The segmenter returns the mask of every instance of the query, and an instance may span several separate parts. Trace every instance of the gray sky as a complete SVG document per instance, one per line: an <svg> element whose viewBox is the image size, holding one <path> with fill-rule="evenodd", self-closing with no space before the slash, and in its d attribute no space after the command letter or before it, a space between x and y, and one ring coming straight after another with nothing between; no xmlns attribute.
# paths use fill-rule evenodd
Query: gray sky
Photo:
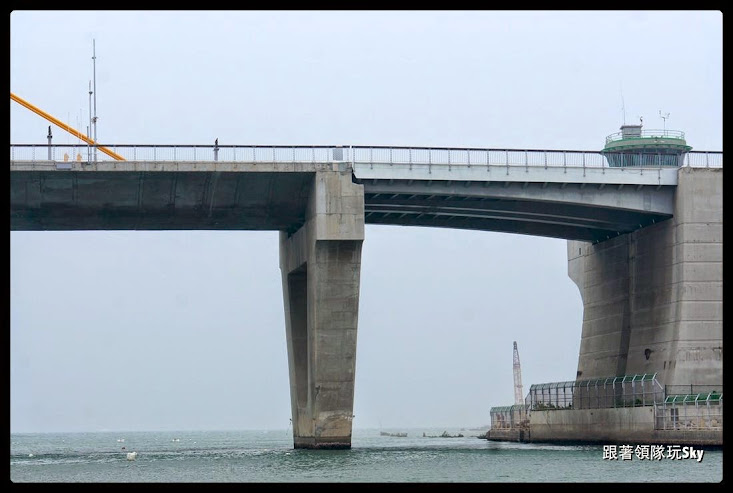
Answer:
<svg viewBox="0 0 733 493"><path fill-rule="evenodd" d="M92 76L92 40L96 39L98 139L102 144L230 144L390 145L598 150L623 121L622 94L628 124L643 116L646 129L663 127L659 112L671 113L665 128L682 130L695 150L722 150L722 13L714 11L554 12L467 11L393 12L130 12L13 12L10 16L10 91L81 131L88 125L88 84ZM11 373L11 432L286 428L291 414L277 232L10 232ZM354 412L354 427L464 427L489 424L489 407L513 404L512 341L518 341L525 395L531 384L575 378L583 312L579 291L567 275L566 241L512 234L428 228L367 226L363 248ZM11 143L46 143L48 122L12 101L10 109ZM54 143L73 144L78 140L54 126Z"/></svg>

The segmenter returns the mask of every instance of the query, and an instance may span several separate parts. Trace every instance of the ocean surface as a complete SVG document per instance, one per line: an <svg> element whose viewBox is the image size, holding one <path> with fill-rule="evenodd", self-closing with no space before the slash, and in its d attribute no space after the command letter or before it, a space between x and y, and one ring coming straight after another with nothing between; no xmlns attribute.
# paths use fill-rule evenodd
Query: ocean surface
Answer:
<svg viewBox="0 0 733 493"><path fill-rule="evenodd" d="M353 430L351 450L294 450L291 430L247 431L126 432L27 434L11 434L10 455L10 479L14 482L105 482L132 483L165 482L530 482L657 482L668 483L691 482L720 482L723 478L723 450L705 450L703 460L667 458L667 451L661 460L640 459L635 455L629 460L605 460L603 446L567 446L494 442L476 438L478 431L426 429L384 430L408 433L407 437L380 436L380 430ZM444 431L452 435L463 433L465 437L447 438L431 437ZM127 460L127 452L137 452L135 460Z"/></svg>

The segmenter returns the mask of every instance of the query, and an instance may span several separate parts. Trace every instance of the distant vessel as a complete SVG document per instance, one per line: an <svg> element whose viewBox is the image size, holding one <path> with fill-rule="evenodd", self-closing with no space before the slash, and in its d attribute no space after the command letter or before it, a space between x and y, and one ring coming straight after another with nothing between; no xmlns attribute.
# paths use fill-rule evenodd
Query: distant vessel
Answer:
<svg viewBox="0 0 733 493"><path fill-rule="evenodd" d="M380 432L381 437L382 436L399 437L406 437L408 436L406 432L391 433L385 432Z"/></svg>
<svg viewBox="0 0 733 493"><path fill-rule="evenodd" d="M453 435L448 434L446 430L440 435L426 435L424 431L423 433L423 437L432 438L453 438L464 437L464 435L460 433Z"/></svg>
<svg viewBox="0 0 733 493"><path fill-rule="evenodd" d="M132 461L136 460L137 454L138 456L137 452L130 452L128 453L127 453L126 457L128 461Z"/></svg>

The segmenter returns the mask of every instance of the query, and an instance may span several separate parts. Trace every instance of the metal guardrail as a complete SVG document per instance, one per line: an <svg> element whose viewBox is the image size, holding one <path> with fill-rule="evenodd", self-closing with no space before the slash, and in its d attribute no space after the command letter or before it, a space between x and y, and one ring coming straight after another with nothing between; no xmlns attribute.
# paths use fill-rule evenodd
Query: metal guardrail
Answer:
<svg viewBox="0 0 733 493"><path fill-rule="evenodd" d="M173 162L205 162L278 163L311 162L317 163L346 162L357 164L423 165L474 166L574 167L609 168L609 163L599 151L559 150L534 150L471 148L370 146L324 146L198 145L103 145L130 161ZM10 161L21 161L34 163L75 161L89 163L94 161L94 146L80 145L10 144ZM682 166L721 168L722 164L722 151L692 151L685 154L682 162ZM97 153L97 162L117 162Z"/></svg>
<svg viewBox="0 0 733 493"><path fill-rule="evenodd" d="M606 139L606 144L615 141L627 139L636 139L641 138L645 139L650 138L664 138L685 139L685 135L683 131L660 129L641 130L640 135L628 135L624 138L623 132L617 132L608 136Z"/></svg>
<svg viewBox="0 0 733 493"><path fill-rule="evenodd" d="M539 384L533 384L525 400L531 411L542 410L569 409L591 409L625 407L650 406L656 402L662 402L664 398L664 389L658 381L655 374L639 374L584 380L580 380Z"/></svg>
<svg viewBox="0 0 733 493"><path fill-rule="evenodd" d="M723 430L723 393L708 393L683 395L679 394L667 397L663 402L654 404L655 430Z"/></svg>
<svg viewBox="0 0 733 493"><path fill-rule="evenodd" d="M529 405L522 404L516 405L492 407L490 410L491 429L504 429L529 428Z"/></svg>

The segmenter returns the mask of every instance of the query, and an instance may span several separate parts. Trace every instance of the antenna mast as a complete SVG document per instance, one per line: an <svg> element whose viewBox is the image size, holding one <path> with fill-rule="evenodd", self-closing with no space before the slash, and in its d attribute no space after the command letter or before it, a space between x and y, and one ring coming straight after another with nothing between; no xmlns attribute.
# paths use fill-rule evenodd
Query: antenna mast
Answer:
<svg viewBox="0 0 733 493"><path fill-rule="evenodd" d="M513 344L513 366L514 386L515 404L524 404L523 393L523 388L521 378L521 373L520 362L516 340Z"/></svg>
<svg viewBox="0 0 733 493"><path fill-rule="evenodd" d="M89 81L89 121L91 125L92 119L92 81ZM91 148L88 144L88 154L87 159L91 162ZM91 131L90 126L87 126L87 137L91 139ZM96 148L95 151L96 153Z"/></svg>
<svg viewBox="0 0 733 493"><path fill-rule="evenodd" d="M663 119L664 123L664 134L666 137L666 119L669 118L670 113L662 114L662 112L663 111L659 110L659 114L662 119Z"/></svg>
<svg viewBox="0 0 733 493"><path fill-rule="evenodd" d="M94 161L97 162L97 120L96 97L96 60L95 39L93 39L93 77L94 85L93 89L94 99L94 115L92 120L93 126L93 139L95 143L94 148Z"/></svg>
<svg viewBox="0 0 733 493"><path fill-rule="evenodd" d="M622 91L621 90L622 107L622 111L623 125L625 125L625 104Z"/></svg>

